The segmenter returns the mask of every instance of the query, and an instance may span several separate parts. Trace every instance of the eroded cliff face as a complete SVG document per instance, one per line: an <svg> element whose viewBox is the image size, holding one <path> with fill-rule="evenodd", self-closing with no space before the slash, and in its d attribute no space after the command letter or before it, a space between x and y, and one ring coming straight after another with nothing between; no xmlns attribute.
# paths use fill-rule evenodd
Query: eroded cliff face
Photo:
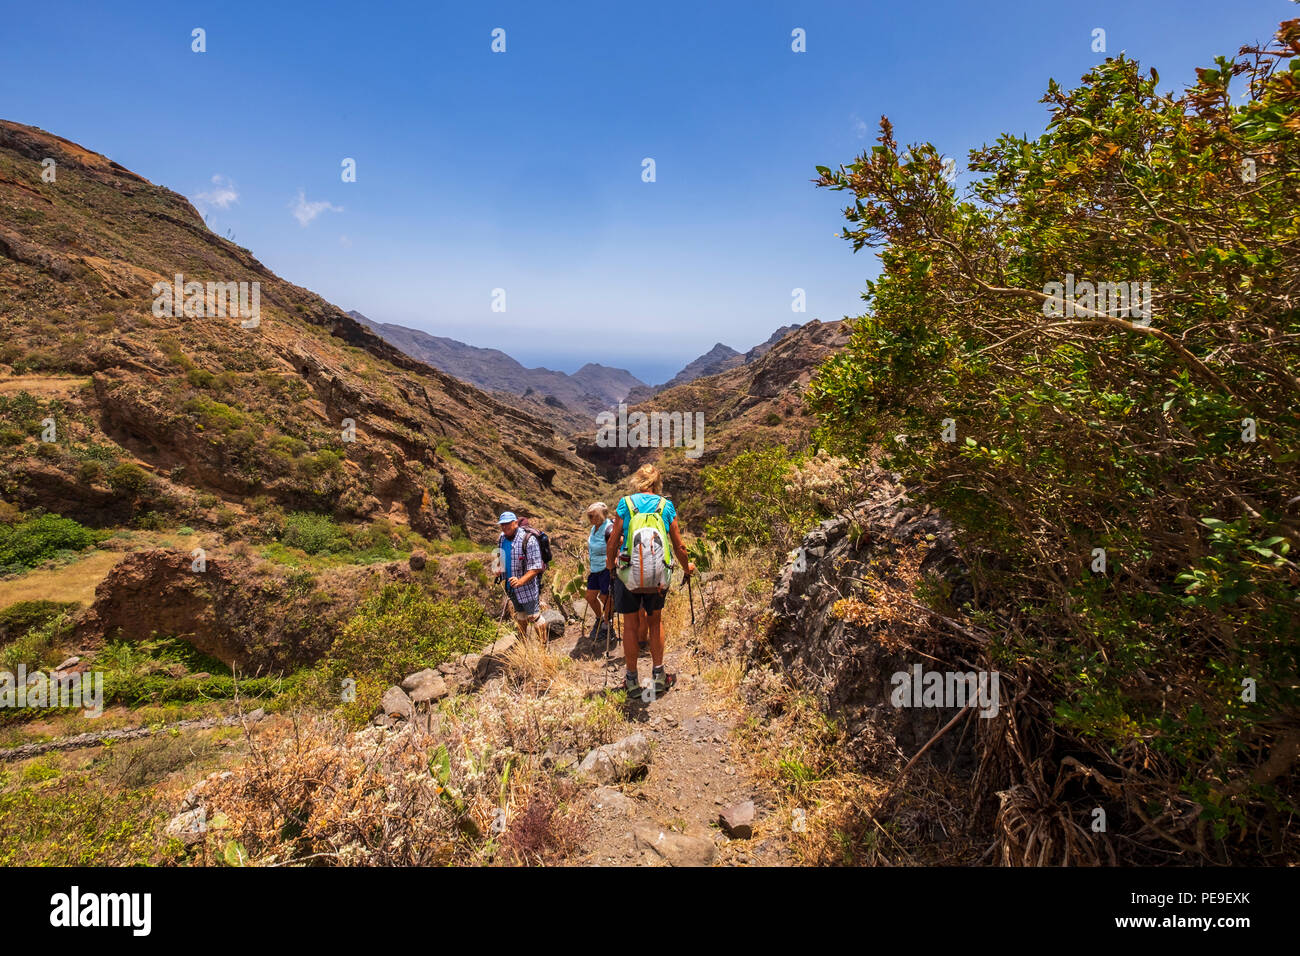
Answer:
<svg viewBox="0 0 1300 956"><path fill-rule="evenodd" d="M977 671L970 646L928 613L927 607L948 611L973 596L964 564L953 543L949 526L939 514L910 504L889 475L877 475L872 499L857 503L847 515L829 519L810 532L780 572L772 601L773 620L765 642L754 647L757 658L772 656L797 686L817 694L833 716L846 722L854 755L865 768L894 774L962 709L950 705L930 706L910 692L918 672L967 673ZM961 769L969 766L975 734L957 731L936 740L927 757Z"/></svg>
<svg viewBox="0 0 1300 956"><path fill-rule="evenodd" d="M95 601L78 622L78 637L91 643L104 639L139 643L156 635L181 637L198 649L245 673L285 672L316 660L326 652L344 622L363 596L386 583L408 583L413 573L404 565L396 563L331 569L312 576L242 554L207 554L199 571L191 552L171 549L152 549L126 555L97 588Z"/></svg>

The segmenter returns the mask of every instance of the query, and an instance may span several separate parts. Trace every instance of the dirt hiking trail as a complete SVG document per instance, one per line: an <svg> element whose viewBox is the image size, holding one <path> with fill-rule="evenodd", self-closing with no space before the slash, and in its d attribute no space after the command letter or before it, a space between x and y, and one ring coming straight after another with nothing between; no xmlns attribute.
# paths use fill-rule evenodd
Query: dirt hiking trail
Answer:
<svg viewBox="0 0 1300 956"><path fill-rule="evenodd" d="M665 663L669 672L677 674L677 684L653 700L632 694L623 709L631 733L641 732L651 742L652 760L643 779L597 788L592 797L584 850L567 862L577 865L661 866L666 865L791 865L792 859L785 828L769 815L775 803L767 788L749 776L733 748L737 717L723 706L687 649L690 633L673 633L666 615L667 644ZM563 637L550 641L549 653L574 659L590 692L621 688L624 672L622 645L617 635L610 641L608 658L605 639L590 640L591 616L585 625L570 622ZM721 810L753 800L752 838L732 839L718 823ZM648 650L641 653L638 671L643 686L650 681L651 663Z"/></svg>

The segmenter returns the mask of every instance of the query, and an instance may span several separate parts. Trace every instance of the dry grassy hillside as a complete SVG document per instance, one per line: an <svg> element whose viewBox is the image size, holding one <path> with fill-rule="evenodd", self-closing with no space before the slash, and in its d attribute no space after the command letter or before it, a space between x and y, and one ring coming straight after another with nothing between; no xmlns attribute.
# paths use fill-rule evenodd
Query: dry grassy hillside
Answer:
<svg viewBox="0 0 1300 956"><path fill-rule="evenodd" d="M0 446L0 494L21 509L39 507L96 524L132 522L153 512L201 526L226 526L266 502L285 509L328 511L343 520L387 519L431 536L491 537L494 514L504 506L568 517L589 493L595 474L544 422L400 353L320 297L273 275L246 250L210 232L189 201L74 143L33 128L0 121ZM179 274L188 281L260 283L260 325L247 329L239 318L155 316L153 285ZM41 178L46 157L55 161L55 182ZM40 441L47 418L55 420L54 441ZM355 422L355 441L344 440L344 419Z"/></svg>

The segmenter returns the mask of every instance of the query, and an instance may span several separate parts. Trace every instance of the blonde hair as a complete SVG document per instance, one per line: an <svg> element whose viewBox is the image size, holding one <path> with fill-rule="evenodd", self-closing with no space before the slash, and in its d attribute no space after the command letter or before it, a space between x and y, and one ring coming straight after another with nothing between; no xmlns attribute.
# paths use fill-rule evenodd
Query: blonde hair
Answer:
<svg viewBox="0 0 1300 956"><path fill-rule="evenodd" d="M662 474L654 464L644 464L636 471L630 480L630 484L636 492L660 494L662 490Z"/></svg>
<svg viewBox="0 0 1300 956"><path fill-rule="evenodd" d="M608 509L604 502L598 501L591 504L585 514L590 515L594 513L598 514L603 519L608 518Z"/></svg>

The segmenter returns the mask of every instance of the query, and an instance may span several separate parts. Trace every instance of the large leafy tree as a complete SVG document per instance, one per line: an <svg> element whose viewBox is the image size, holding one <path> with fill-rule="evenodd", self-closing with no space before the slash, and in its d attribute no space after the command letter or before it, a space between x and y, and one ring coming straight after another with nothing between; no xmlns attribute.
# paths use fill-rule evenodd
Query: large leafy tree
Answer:
<svg viewBox="0 0 1300 956"><path fill-rule="evenodd" d="M1273 43L1218 60L1182 93L1160 93L1158 76L1121 55L1094 68L1072 92L1049 85L1050 123L1037 139L1006 135L969 155L969 185L959 192L941 155L928 143L901 151L885 118L877 145L846 167L819 167L819 185L853 194L844 235L855 248L880 247L882 275L868 286L850 346L825 364L809 390L827 444L839 451L880 457L954 520L975 572L978 594L967 633L987 635L979 651L1017 687L1016 703L988 742L1008 789L998 816L1007 860L1037 811L1041 826L1064 828L1054 846L1085 845L1088 805L1108 806L1123 840L1100 839L1133 859L1235 859L1294 850L1295 833L1279 821L1294 813L1300 722L1297 688L1300 567L1292 559L1300 527L1300 19L1282 24ZM1082 297L1063 310L1059 285L1069 282L1150 283L1150 319ZM1071 794L1078 805L1051 824L1044 814Z"/></svg>

